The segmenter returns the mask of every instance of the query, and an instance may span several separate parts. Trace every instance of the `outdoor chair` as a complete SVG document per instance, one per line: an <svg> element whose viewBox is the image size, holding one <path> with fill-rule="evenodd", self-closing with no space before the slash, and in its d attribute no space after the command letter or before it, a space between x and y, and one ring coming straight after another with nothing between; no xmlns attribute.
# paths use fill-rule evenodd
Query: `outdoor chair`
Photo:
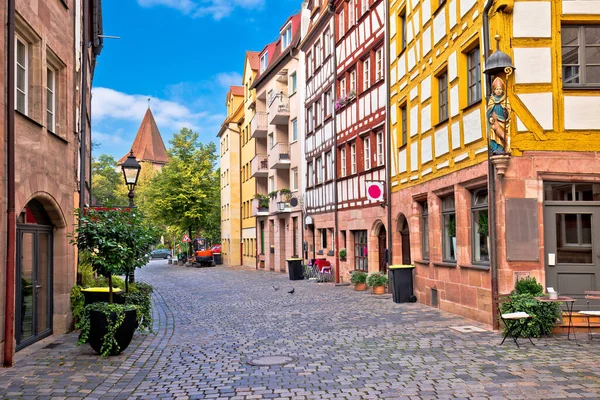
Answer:
<svg viewBox="0 0 600 400"><path fill-rule="evenodd" d="M586 291L584 292L587 305L587 310L581 311L578 313L586 317L587 321L588 329L588 335L590 341L593 337L592 327L600 327L600 310L590 310L590 300L600 300L600 291ZM594 316L597 321L591 322L591 320Z"/></svg>
<svg viewBox="0 0 600 400"><path fill-rule="evenodd" d="M500 344L501 346L503 344L508 336L511 336L517 347L519 347L518 338L520 337L523 330L524 321L533 317L525 312L520 312L502 313L502 304L510 300L506 294L505 296L499 296L497 301L499 317L502 323L506 328L506 332ZM535 345L529 336L527 337L532 345Z"/></svg>

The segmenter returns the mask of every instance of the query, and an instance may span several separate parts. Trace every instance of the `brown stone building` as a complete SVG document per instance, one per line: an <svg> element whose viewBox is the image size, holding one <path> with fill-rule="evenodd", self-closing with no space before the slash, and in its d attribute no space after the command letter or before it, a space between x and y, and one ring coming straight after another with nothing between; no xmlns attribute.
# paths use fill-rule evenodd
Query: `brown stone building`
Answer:
<svg viewBox="0 0 600 400"><path fill-rule="evenodd" d="M0 46L6 62L0 63L1 89L0 105L6 118L0 119L1 148L0 146L2 209L0 216L0 289L0 356L7 366L11 364L14 353L48 336L69 330L71 323L69 293L76 280L76 250L69 242L68 234L73 231L74 210L80 203L80 188L84 190L82 203L89 203L91 109L90 104L90 88L97 57L102 47L101 0L56 0L50 1L9 0L1 2L0 17L3 26L9 26L0 37ZM85 182L80 184L81 175Z"/></svg>

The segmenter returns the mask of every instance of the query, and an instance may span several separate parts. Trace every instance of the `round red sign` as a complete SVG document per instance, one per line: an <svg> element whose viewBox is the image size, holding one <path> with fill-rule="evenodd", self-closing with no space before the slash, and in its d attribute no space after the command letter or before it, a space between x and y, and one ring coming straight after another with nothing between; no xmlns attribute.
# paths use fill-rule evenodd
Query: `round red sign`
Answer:
<svg viewBox="0 0 600 400"><path fill-rule="evenodd" d="M376 184L371 184L368 188L368 193L369 197L374 198L372 199L377 199L381 197L383 193L381 188L380 185Z"/></svg>

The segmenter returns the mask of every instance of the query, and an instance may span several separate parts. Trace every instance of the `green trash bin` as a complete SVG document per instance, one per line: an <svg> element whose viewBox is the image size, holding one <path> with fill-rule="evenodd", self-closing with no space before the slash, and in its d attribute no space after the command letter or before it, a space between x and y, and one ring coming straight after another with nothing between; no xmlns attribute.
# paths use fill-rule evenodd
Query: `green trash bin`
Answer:
<svg viewBox="0 0 600 400"><path fill-rule="evenodd" d="M414 265L390 265L389 269L392 275L392 285L393 301L396 303L415 302L416 298L413 293L413 275Z"/></svg>
<svg viewBox="0 0 600 400"><path fill-rule="evenodd" d="M287 262L289 277L290 280L301 280L304 278L303 275L303 269L302 265L303 259L299 258L291 258L286 260Z"/></svg>

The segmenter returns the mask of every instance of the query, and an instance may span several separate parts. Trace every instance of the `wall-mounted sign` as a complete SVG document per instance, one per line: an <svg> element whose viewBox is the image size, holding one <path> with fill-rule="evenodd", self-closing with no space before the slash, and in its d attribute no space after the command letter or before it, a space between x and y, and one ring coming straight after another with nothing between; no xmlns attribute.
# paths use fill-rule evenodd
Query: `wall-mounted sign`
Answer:
<svg viewBox="0 0 600 400"><path fill-rule="evenodd" d="M366 190L368 199L374 201L384 201L384 181L366 181Z"/></svg>

